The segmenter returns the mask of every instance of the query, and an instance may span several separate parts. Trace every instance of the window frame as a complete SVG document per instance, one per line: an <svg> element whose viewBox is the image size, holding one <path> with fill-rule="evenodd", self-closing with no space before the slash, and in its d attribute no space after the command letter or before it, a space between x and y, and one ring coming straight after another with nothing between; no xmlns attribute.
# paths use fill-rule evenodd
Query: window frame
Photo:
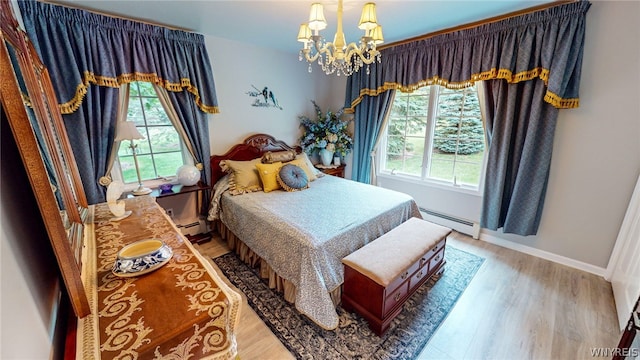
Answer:
<svg viewBox="0 0 640 360"><path fill-rule="evenodd" d="M387 154L388 136L389 123L391 112L388 113L384 123L385 128L378 146L378 149L375 161L378 169L376 176L381 178L388 177L422 185L429 185L438 188L476 195L482 195L484 187L488 150L488 146L485 131L484 142L485 147L481 163L479 183L477 187L455 182L455 175L453 181L449 181L433 178L428 176L431 166L432 155L436 122L437 118L437 106L442 86L438 85L430 85L426 127L424 133L424 152L422 156L422 163L420 175L414 175L407 173L385 170ZM483 107L483 96L481 83L477 82L476 87L483 127L484 129L484 123L485 111Z"/></svg>
<svg viewBox="0 0 640 360"><path fill-rule="evenodd" d="M146 139L135 140L135 143L138 147L142 141L149 141L148 129L156 127L167 127L171 126L178 136L180 147L180 151L182 159L182 165L194 165L194 162L184 142L174 124L170 120L170 125L149 125L146 118L145 110L143 104L141 104L145 125L141 126L136 125L137 128L145 128L145 131L140 131ZM119 148L115 150L115 157L111 172L111 179L121 181L124 185L126 191L133 190L138 187L138 182L137 177L131 182L126 182L123 176L119 153ZM178 175L174 174L169 176L143 180L141 181L144 186L151 188L155 188L162 184L175 181ZM140 91L137 95L129 95L129 102L135 98L135 101L141 101L145 98L151 97L147 95L140 95ZM128 140L122 140L119 146L129 147ZM155 163L153 148L149 144L150 151L149 153ZM156 154L168 153L172 153L170 152L161 151ZM162 111L166 114L164 107L160 104ZM128 85L131 86L136 82L133 82ZM129 119L123 119L123 121L129 121ZM159 97L156 91L156 98Z"/></svg>

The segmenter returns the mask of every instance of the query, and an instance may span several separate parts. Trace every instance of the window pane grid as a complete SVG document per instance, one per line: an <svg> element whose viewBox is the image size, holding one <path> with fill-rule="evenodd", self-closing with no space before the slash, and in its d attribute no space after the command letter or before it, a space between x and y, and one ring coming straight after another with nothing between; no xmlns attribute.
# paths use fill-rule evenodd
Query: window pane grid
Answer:
<svg viewBox="0 0 640 360"><path fill-rule="evenodd" d="M484 159L484 132L479 103L475 87L458 90L444 88L437 86L427 86L410 93L397 92L392 108L387 129L385 154L381 159L381 170L415 176L425 180L434 179L456 185L462 184L478 187Z"/></svg>
<svg viewBox="0 0 640 360"><path fill-rule="evenodd" d="M174 175L177 168L183 164L182 151L182 142L165 112L152 85L144 82L133 82L130 86L130 96L127 117L128 121L133 121L138 129L145 139L136 141L137 149L136 153L142 180L150 180ZM118 152L124 183L138 182L130 146L121 146Z"/></svg>

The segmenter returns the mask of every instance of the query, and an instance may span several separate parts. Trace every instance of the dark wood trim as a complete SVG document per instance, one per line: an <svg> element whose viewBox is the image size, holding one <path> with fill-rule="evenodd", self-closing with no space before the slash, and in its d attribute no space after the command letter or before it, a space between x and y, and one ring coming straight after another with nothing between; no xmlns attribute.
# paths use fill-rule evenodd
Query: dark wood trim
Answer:
<svg viewBox="0 0 640 360"><path fill-rule="evenodd" d="M543 4L504 14L481 20L449 28L444 29L391 43L382 45L377 50L381 50L392 47L426 39L444 34L468 29L495 22L545 9L569 3L576 2L576 0L557 0L551 3Z"/></svg>
<svg viewBox="0 0 640 360"><path fill-rule="evenodd" d="M248 137L241 143L233 146L224 155L214 155L210 157L211 177L211 184L215 185L217 181L225 175L220 166L220 161L225 160L246 161L255 159L261 156L268 151L289 151L293 150L300 154L301 149L298 145L293 147L280 140L277 140L272 136L265 134L256 134Z"/></svg>

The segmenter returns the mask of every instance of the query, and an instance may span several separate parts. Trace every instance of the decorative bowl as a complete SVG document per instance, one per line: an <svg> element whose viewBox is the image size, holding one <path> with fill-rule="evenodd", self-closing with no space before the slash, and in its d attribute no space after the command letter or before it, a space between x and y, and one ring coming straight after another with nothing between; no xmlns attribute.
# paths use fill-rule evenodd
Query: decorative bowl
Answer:
<svg viewBox="0 0 640 360"><path fill-rule="evenodd" d="M172 190L173 184L168 183L166 184L161 184L159 187L162 193L164 193L171 192Z"/></svg>
<svg viewBox="0 0 640 360"><path fill-rule="evenodd" d="M171 258L173 254L171 248L162 241L158 239L146 239L135 242L124 247L118 252L112 271L116 276L125 277L130 277L142 275L156 270L168 262Z"/></svg>

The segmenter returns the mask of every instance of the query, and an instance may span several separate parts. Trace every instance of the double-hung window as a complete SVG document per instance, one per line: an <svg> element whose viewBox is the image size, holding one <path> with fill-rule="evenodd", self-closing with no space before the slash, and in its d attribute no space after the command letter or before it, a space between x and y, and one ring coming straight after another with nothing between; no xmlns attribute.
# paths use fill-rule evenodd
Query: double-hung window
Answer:
<svg viewBox="0 0 640 360"><path fill-rule="evenodd" d="M436 85L421 87L412 93L397 91L390 112L384 137L381 143L380 170L382 174L391 174L442 185L479 191L484 170L485 148L485 137L478 94L475 86L457 90L449 89Z"/></svg>
<svg viewBox="0 0 640 360"><path fill-rule="evenodd" d="M129 99L127 115L127 121L134 122L138 130L144 139L133 141L137 146L137 158L139 166L141 180L145 181L168 178L176 175L177 168L188 162L188 154L177 131L168 117L151 83L143 82L131 82L129 92ZM127 140L120 142L117 164L120 166L113 167L115 171L120 170L119 178L126 184L138 182L132 151Z"/></svg>

